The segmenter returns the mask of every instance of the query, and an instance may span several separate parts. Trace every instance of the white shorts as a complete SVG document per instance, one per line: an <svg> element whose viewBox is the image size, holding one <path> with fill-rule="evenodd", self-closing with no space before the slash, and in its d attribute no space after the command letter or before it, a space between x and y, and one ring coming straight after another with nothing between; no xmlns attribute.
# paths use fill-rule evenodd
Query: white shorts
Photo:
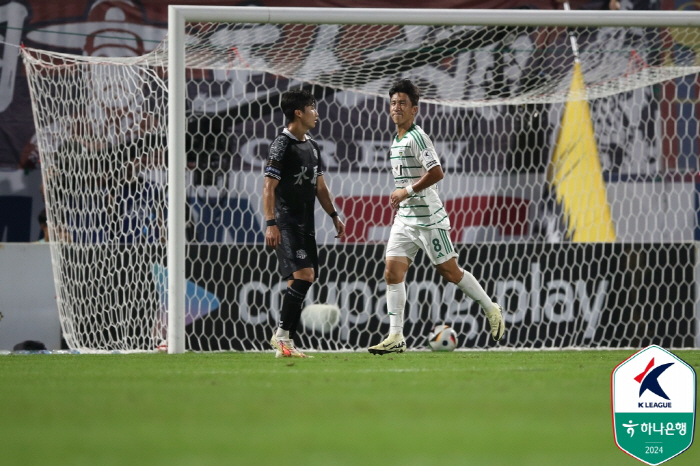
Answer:
<svg viewBox="0 0 700 466"><path fill-rule="evenodd" d="M426 254L433 265L439 265L458 255L455 251L449 235L449 231L442 229L424 229L408 226L396 220L392 226L386 250L386 257L407 257L413 263L419 249L423 249Z"/></svg>

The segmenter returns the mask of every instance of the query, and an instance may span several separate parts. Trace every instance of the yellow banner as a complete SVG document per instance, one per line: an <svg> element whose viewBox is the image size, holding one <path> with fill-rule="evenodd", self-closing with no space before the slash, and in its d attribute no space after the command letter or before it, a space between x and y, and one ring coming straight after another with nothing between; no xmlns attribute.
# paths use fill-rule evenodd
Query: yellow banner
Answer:
<svg viewBox="0 0 700 466"><path fill-rule="evenodd" d="M611 216L591 119L589 106L585 96L585 87L580 62L574 65L574 72L569 95L569 100L566 105L553 156L548 168L548 180L555 190L557 203L563 207L567 229L567 237L574 242L614 242L616 238L614 225Z"/></svg>

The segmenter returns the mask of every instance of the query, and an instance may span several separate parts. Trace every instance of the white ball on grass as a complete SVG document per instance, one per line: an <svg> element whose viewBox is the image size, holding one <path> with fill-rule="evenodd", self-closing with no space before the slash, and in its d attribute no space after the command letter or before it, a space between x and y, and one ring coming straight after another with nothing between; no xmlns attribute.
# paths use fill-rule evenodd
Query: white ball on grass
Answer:
<svg viewBox="0 0 700 466"><path fill-rule="evenodd" d="M429 333L428 340L429 346L434 351L454 351L457 345L457 334L454 329L445 324L441 324L434 327L432 331Z"/></svg>
<svg viewBox="0 0 700 466"><path fill-rule="evenodd" d="M331 332L335 328L337 327L340 321L340 310L338 306L330 304L314 304L306 306L302 311L301 316L301 324L308 330L319 332L326 334Z"/></svg>

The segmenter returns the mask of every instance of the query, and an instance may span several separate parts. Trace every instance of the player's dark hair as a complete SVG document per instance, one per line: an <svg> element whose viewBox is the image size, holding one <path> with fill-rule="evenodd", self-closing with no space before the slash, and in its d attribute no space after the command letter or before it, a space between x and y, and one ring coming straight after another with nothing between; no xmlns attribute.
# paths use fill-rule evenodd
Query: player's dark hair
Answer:
<svg viewBox="0 0 700 466"><path fill-rule="evenodd" d="M418 106L419 101L420 97L420 90L411 80L407 79L400 79L393 84L389 91L389 97L391 98L394 94L399 93L403 93L407 95L410 99L413 106Z"/></svg>
<svg viewBox="0 0 700 466"><path fill-rule="evenodd" d="M302 89L297 89L284 92L281 99L281 108L287 120L287 124L293 123L295 116L295 111L299 110L303 112L307 106L316 106L316 100L312 94L308 90Z"/></svg>

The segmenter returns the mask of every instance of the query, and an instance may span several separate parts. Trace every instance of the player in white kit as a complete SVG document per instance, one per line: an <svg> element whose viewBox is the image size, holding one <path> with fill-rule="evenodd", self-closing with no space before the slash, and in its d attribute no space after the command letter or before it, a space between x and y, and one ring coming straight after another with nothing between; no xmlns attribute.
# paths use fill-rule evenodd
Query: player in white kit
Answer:
<svg viewBox="0 0 700 466"><path fill-rule="evenodd" d="M439 197L437 184L444 176L438 156L429 137L414 121L418 108L420 91L410 80L404 79L395 83L389 91L391 117L397 127L397 135L392 142L390 159L396 187L390 197L392 206L396 212L386 251L385 279L387 284L386 300L390 322L389 336L379 344L369 347L368 351L373 354L401 353L407 348L403 334L403 315L406 299L405 275L419 249L423 250L442 277L455 284L468 296L481 306L490 324L492 337L496 342L502 338L505 328L501 307L492 301L472 274L458 266L456 260L457 255L449 237L450 223L448 215Z"/></svg>

